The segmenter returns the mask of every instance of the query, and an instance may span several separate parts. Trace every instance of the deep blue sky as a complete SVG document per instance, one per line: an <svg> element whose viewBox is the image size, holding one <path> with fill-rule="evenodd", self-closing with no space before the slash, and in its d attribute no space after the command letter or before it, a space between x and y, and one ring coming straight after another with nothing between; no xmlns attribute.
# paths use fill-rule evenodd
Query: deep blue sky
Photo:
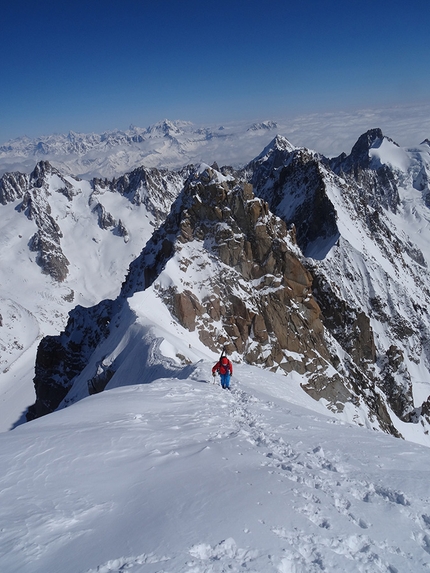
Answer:
<svg viewBox="0 0 430 573"><path fill-rule="evenodd" d="M33 136L70 131L99 132L116 128L127 128L131 123L143 127L165 118L190 120L196 123L226 122L238 119L262 120L308 113L430 101L430 43L429 38L430 0L387 1L289 0L200 0L104 0L32 1L8 0L1 10L0 46L2 54L0 72L0 143L25 134Z"/></svg>

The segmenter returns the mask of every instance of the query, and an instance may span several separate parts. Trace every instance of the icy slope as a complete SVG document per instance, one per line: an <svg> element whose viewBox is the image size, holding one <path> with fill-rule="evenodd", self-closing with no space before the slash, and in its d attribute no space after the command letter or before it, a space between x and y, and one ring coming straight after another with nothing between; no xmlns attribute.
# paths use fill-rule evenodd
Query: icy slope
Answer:
<svg viewBox="0 0 430 573"><path fill-rule="evenodd" d="M210 382L211 361L206 358L188 369L188 378L164 377L142 385L124 370L121 388L114 388L0 436L0 568L9 573L109 573L204 572L247 571L255 573L386 572L429 571L430 514L427 483L430 465L426 449L373 431L351 426L321 414L319 405L299 390L299 379L279 377L251 366L237 368L231 393ZM166 365L166 357L152 356Z"/></svg>

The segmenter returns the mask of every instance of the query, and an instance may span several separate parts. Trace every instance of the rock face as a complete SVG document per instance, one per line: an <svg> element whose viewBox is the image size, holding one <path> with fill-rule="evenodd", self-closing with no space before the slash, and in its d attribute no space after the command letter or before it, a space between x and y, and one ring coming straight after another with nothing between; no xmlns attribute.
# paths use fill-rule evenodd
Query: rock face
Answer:
<svg viewBox="0 0 430 573"><path fill-rule="evenodd" d="M172 205L190 172L192 168L186 167L177 171L159 170L154 168L148 169L144 167L139 167L131 172L111 181L100 179L94 179L92 183L94 190L94 197L107 189L113 193L118 193L126 198L134 205L139 206L143 205L148 213L152 214L154 218L156 227L163 222L169 212Z"/></svg>
<svg viewBox="0 0 430 573"><path fill-rule="evenodd" d="M265 153L254 161L246 168L252 172L252 182L258 195L268 202L272 211L282 217L288 226L295 225L297 242L304 256L315 256L315 245L318 245L318 257L323 258L339 238L339 231L337 225L337 216L334 206L328 197L326 187L327 183L320 156L305 149L294 149L285 141L278 137L272 143L270 147L266 148Z"/></svg>
<svg viewBox="0 0 430 573"><path fill-rule="evenodd" d="M0 179L0 203L5 205L23 197L24 190L29 186L29 175L17 172L15 173L5 173Z"/></svg>
<svg viewBox="0 0 430 573"><path fill-rule="evenodd" d="M358 184L366 198L371 200L371 205L376 208L382 207L396 212L398 206L400 201L396 180L392 168L386 164L382 164L373 158L370 153L371 149L378 149L382 144L384 139L397 147L399 146L392 140L385 137L380 129L372 129L361 136L353 147L349 156L342 154L338 157L331 160L327 163L335 173L344 177L348 178Z"/></svg>
<svg viewBox="0 0 430 573"><path fill-rule="evenodd" d="M72 385L73 379L81 373L85 367L89 358L97 347L110 333L110 324L113 313L114 305L112 301L103 301L98 305L88 309L78 306L71 312L67 326L64 332L58 336L47 336L40 343L37 355L34 382L36 401L27 411L27 420L31 420L54 411L67 395Z"/></svg>
<svg viewBox="0 0 430 573"><path fill-rule="evenodd" d="M30 240L29 249L37 253L37 262L44 274L48 274L55 280L60 282L64 280L68 273L69 262L62 251L61 245L62 231L51 215L51 208L48 201L48 179L54 175L64 183L64 191L66 195L72 186L47 162L39 162L30 176L28 188L22 196L22 202L18 209L36 224L37 231Z"/></svg>
<svg viewBox="0 0 430 573"><path fill-rule="evenodd" d="M311 294L312 276L299 261L293 232L288 231L285 223L271 213L266 202L255 197L249 184L240 184L234 179L221 177L219 173L207 167L203 173L190 178L166 222L154 235L139 258L132 264L129 277L123 291L127 296L135 290L148 288L157 278L169 259L176 256L184 270L190 270L203 251L207 251L207 257L217 261L217 271L205 283L205 290L211 294L203 297L180 285L159 291L172 313L182 325L191 330L197 329L203 342L215 350L225 346L230 353L236 352L252 363L259 363L269 367L279 366L287 372L296 369L303 372L313 372L329 357L325 346L319 307Z"/></svg>

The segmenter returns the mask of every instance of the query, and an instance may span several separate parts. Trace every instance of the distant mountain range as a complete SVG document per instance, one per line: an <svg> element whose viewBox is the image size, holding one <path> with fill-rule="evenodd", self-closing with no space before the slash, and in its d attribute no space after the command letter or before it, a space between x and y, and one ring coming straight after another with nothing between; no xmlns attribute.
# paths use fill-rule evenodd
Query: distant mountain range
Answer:
<svg viewBox="0 0 430 573"><path fill-rule="evenodd" d="M84 178L120 176L140 166L176 169L188 164L217 161L220 165L228 164L237 167L243 165L259 152L266 142L269 132L276 134L277 122L271 121L249 124L237 124L233 126L197 127L190 122L164 120L145 129L133 126L125 131L118 130L97 134L86 134L70 132L67 134L51 135L33 139L22 137L6 143L0 147L0 174L15 171L32 171L36 162L40 160L48 161L64 173Z"/></svg>

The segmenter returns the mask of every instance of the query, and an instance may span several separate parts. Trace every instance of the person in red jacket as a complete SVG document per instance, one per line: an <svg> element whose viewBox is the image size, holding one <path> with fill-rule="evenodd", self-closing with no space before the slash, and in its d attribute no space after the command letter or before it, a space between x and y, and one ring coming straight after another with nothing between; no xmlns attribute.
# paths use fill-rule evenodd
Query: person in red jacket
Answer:
<svg viewBox="0 0 430 573"><path fill-rule="evenodd" d="M225 389L230 389L230 378L233 372L233 368L232 363L226 356L222 356L218 362L213 366L212 371L214 377L217 371L220 375L222 388Z"/></svg>

